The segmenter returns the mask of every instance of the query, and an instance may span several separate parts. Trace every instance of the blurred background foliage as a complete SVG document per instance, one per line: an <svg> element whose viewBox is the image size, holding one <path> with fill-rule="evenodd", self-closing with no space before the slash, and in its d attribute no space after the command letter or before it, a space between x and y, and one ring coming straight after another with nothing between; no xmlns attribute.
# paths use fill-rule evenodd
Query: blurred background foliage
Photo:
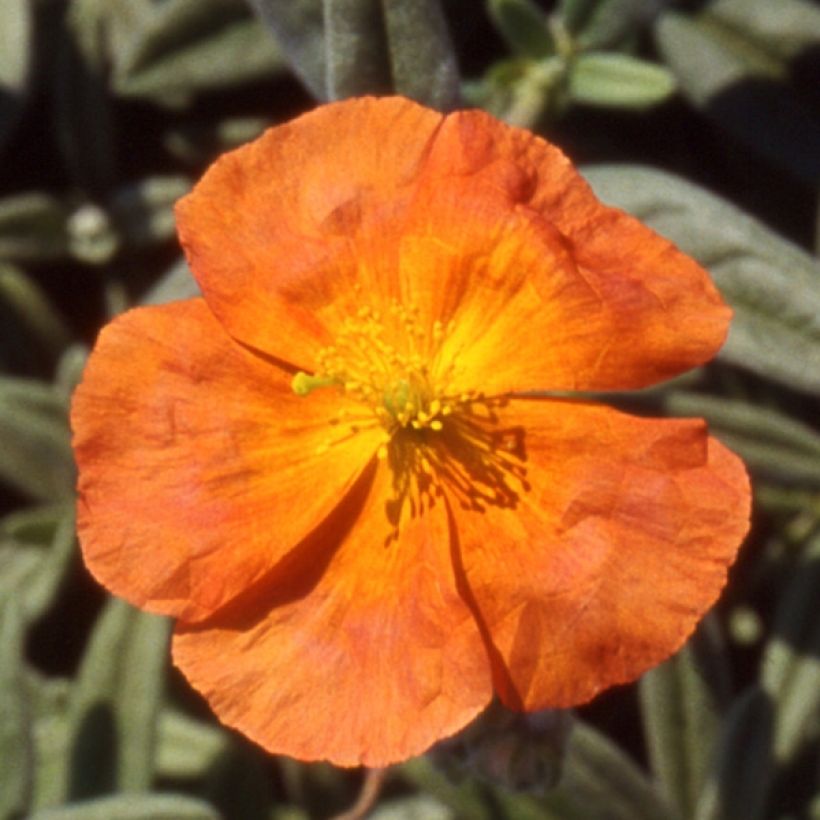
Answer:
<svg viewBox="0 0 820 820"><path fill-rule="evenodd" d="M736 313L730 339L714 364L658 389L607 398L634 412L707 417L715 433L745 458L754 476L754 528L720 604L681 653L631 687L620 687L576 712L515 716L495 708L458 738L387 773L372 815L380 820L423 818L590 820L819 820L820 812L820 286L817 195L820 184L820 4L814 0L554 0L64 0L1 0L0 22L0 817L62 820L261 818L284 820L331 816L355 802L363 774L269 757L219 725L168 662L169 623L107 598L83 570L76 549L67 406L100 325L129 306L187 297L197 292L174 238L172 205L218 154L325 100L367 92L399 92L445 110L472 104L550 137L579 164L601 198L639 216L707 266Z"/></svg>

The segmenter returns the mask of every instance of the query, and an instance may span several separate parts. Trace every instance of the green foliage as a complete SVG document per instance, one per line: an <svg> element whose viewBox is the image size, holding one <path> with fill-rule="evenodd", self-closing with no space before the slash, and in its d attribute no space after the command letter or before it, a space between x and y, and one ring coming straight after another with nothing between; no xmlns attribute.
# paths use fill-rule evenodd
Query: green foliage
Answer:
<svg viewBox="0 0 820 820"><path fill-rule="evenodd" d="M640 109L650 107L667 99L675 90L675 80L665 68L627 55L615 53L590 53L579 55L571 69L569 76L569 95L575 102L593 105Z"/></svg>
<svg viewBox="0 0 820 820"><path fill-rule="evenodd" d="M652 3L641 0L577 0L559 3L557 11L548 17L530 0L487 0L488 9L497 28L515 55L514 59L493 67L480 82L469 87L471 99L513 124L531 127L541 122L559 118L573 105L635 110L650 108L668 100L676 90L675 78L667 68L628 53L633 47L633 37L638 27L650 17Z"/></svg>
<svg viewBox="0 0 820 820"><path fill-rule="evenodd" d="M488 9L494 23L512 51L525 58L536 60L547 59L555 53L555 45L548 20L539 7L530 0L488 0Z"/></svg>
<svg viewBox="0 0 820 820"><path fill-rule="evenodd" d="M157 718L162 700L168 651L169 623L167 619L137 611L123 601L112 600L98 620L79 669L68 707L69 732L73 738L69 776L69 792L72 797L90 797L110 791L146 791L152 784L156 741Z"/></svg>
<svg viewBox="0 0 820 820"><path fill-rule="evenodd" d="M9 0L0 6L0 152L13 131L23 112L33 53L32 5L26 0Z"/></svg>
<svg viewBox="0 0 820 820"><path fill-rule="evenodd" d="M665 790L684 818L692 816L704 783L724 711L729 699L729 675L718 625L706 620L695 638L670 661L646 674L641 681L639 690L650 762Z"/></svg>
<svg viewBox="0 0 820 820"><path fill-rule="evenodd" d="M324 100L360 93L402 93L446 111L463 95L515 124L540 127L570 154L599 160L584 171L601 198L638 216L707 266L736 315L719 360L698 373L635 395L605 397L655 414L706 418L713 433L747 460L757 498L751 537L721 604L682 650L625 693L611 695L613 707L523 718L492 710L460 737L390 771L372 816L378 820L608 820L758 820L820 817L820 625L820 269L811 247L817 216L810 212L820 178L820 112L813 64L820 48L820 7L809 0L708 0L696 3L660 3L655 0L491 0L470 6L451 0L75 0L4 0L0 5L0 719L0 820L247 818L299 820L339 813L354 802L362 777L327 766L271 758L219 725L169 669L169 621L102 598L78 561L68 406L95 335L104 321L123 309L196 296L199 291L174 239L173 204L217 155L258 135L265 127ZM462 84L458 62L472 73Z"/></svg>
<svg viewBox="0 0 820 820"><path fill-rule="evenodd" d="M299 75L311 91L320 99L331 100L359 94L396 92L438 108L451 109L459 98L456 60L439 0L299 0L293 3L282 3L277 0L249 0L250 4L276 37Z"/></svg>
<svg viewBox="0 0 820 820"><path fill-rule="evenodd" d="M0 817L20 816L30 803L35 762L29 728L30 724L28 694L22 665L25 622L19 610L18 602L12 597L6 599L0 610L0 750L3 754L4 764L0 769Z"/></svg>
<svg viewBox="0 0 820 820"><path fill-rule="evenodd" d="M123 795L77 802L61 807L39 811L31 816L31 820L219 820L220 815L213 807L204 801L182 795L158 794L137 796Z"/></svg>
<svg viewBox="0 0 820 820"><path fill-rule="evenodd" d="M766 0L715 0L693 16L670 11L660 17L655 28L656 42L664 59L675 74L686 97L734 137L800 178L820 180L820 114L811 98L790 80L793 65L820 42L820 7L807 0L784 0L774 5Z"/></svg>
<svg viewBox="0 0 820 820"><path fill-rule="evenodd" d="M0 480L33 498L43 500L68 498L73 494L73 460L70 448L65 397L51 385L32 380L0 376L0 440L4 457L0 463Z"/></svg>

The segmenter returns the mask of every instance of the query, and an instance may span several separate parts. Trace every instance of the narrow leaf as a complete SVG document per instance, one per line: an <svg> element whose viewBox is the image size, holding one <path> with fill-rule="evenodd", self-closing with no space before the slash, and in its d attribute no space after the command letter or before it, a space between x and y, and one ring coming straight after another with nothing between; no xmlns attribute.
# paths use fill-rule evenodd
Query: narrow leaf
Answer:
<svg viewBox="0 0 820 820"><path fill-rule="evenodd" d="M543 806L563 819L570 820L599 817L609 820L659 820L677 817L672 809L658 793L645 775L629 757L609 739L582 721L577 721L571 736L562 779L558 787L544 799Z"/></svg>
<svg viewBox="0 0 820 820"><path fill-rule="evenodd" d="M619 45L631 38L645 25L649 23L658 10L657 0L599 0L593 3L584 3L584 0L576 0L565 5L576 7L569 10L582 21L577 31L577 42L583 50L605 50ZM579 25L573 21L574 26Z"/></svg>
<svg viewBox="0 0 820 820"><path fill-rule="evenodd" d="M169 623L167 619L141 612L117 599L110 601L97 623L81 665L72 698L73 753L71 791L73 797L87 797L102 793L114 786L124 791L141 791L149 788L153 779L158 714L163 691L168 652Z"/></svg>
<svg viewBox="0 0 820 820"><path fill-rule="evenodd" d="M773 771L772 762L772 732L773 712L771 700L760 688L754 686L736 701L725 717L718 745L699 800L692 815L695 820L763 820Z"/></svg>
<svg viewBox="0 0 820 820"><path fill-rule="evenodd" d="M42 810L30 816L29 820L220 820L220 815L214 807L203 801L186 795L166 794L139 795L120 795L75 803L61 807Z"/></svg>
<svg viewBox="0 0 820 820"><path fill-rule="evenodd" d="M734 29L707 13L693 18L677 13L668 13L662 17L655 30L658 48L664 60L677 77L682 91L691 102L735 137L800 179L820 180L820 119L810 102L799 96L794 86L787 82L789 66L771 50L761 45L753 32Z"/></svg>
<svg viewBox="0 0 820 820"><path fill-rule="evenodd" d="M380 0L323 0L326 62L326 96L330 99L339 99L369 93L388 94L392 87L390 67L384 20Z"/></svg>
<svg viewBox="0 0 820 820"><path fill-rule="evenodd" d="M7 597L0 607L0 760L0 817L7 818L22 816L28 808L31 800L34 772L33 729L24 671L24 620L14 597Z"/></svg>
<svg viewBox="0 0 820 820"><path fill-rule="evenodd" d="M75 0L69 6L65 16L65 25L56 57L54 100L58 141L68 170L77 185L97 195L106 193L115 179L114 137L111 105L107 89L105 27L106 0Z"/></svg>
<svg viewBox="0 0 820 820"><path fill-rule="evenodd" d="M33 191L6 197L0 200L0 258L11 261L46 261L65 257L68 253L68 237L66 225L69 214L68 209L58 200L49 194Z"/></svg>
<svg viewBox="0 0 820 820"><path fill-rule="evenodd" d="M160 716L158 726L156 769L158 775L165 778L187 779L204 777L216 763L218 759L227 753L229 746L229 737L227 733L211 724L196 720L180 712L165 709Z"/></svg>
<svg viewBox="0 0 820 820"><path fill-rule="evenodd" d="M569 75L569 94L575 102L598 106L638 109L644 109L665 101L675 92L676 82L671 73L664 67L626 55L614 53L588 53L580 55L572 64Z"/></svg>
<svg viewBox="0 0 820 820"><path fill-rule="evenodd" d="M652 768L670 798L678 807L684 817L690 817L701 792L721 722L722 707L727 697L728 673L714 622L705 624L675 657L644 675L640 682L640 695L643 721Z"/></svg>
<svg viewBox="0 0 820 820"><path fill-rule="evenodd" d="M603 201L632 213L671 240L709 269L721 291L735 311L729 337L720 354L720 358L797 389L820 394L820 269L813 258L731 204L674 175L640 166L601 166L585 169L585 175Z"/></svg>
<svg viewBox="0 0 820 820"><path fill-rule="evenodd" d="M109 5L110 56L112 61L112 87L117 93L128 96L147 97L163 102L173 103L186 102L196 93L219 87L228 87L269 75L283 67L283 60L273 39L259 20L240 4L223 0L202 0L196 3L180 0L157 4L147 0L114 0ZM217 73L213 69L215 64L221 68Z"/></svg>
<svg viewBox="0 0 820 820"><path fill-rule="evenodd" d="M373 813L368 815L369 820L456 820L456 815L448 808L429 795L420 794L391 800L380 803Z"/></svg>
<svg viewBox="0 0 820 820"><path fill-rule="evenodd" d="M31 810L57 805L64 803L67 793L67 759L69 752L69 723L67 714L71 681L63 678L47 678L29 669L27 677L27 683L31 698L33 718L35 723L34 738L35 760L33 796Z"/></svg>
<svg viewBox="0 0 820 820"><path fill-rule="evenodd" d="M50 505L9 515L0 521L0 600L13 598L17 601L24 621L28 624L33 623L48 610L55 598L74 554L75 540L75 527L73 505Z"/></svg>
<svg viewBox="0 0 820 820"><path fill-rule="evenodd" d="M588 23L590 18L596 7L600 4L601 0L559 0L558 7L558 14L563 24L570 33L577 35Z"/></svg>
<svg viewBox="0 0 820 820"><path fill-rule="evenodd" d="M761 685L775 703L775 726L774 749L777 761L782 764L791 761L799 752L820 710L820 622L817 618L817 603L820 598L820 537L815 537L804 549L792 573L791 579L780 599L773 626L773 636L765 647L762 662Z"/></svg>
<svg viewBox="0 0 820 820"><path fill-rule="evenodd" d="M382 0L394 91L434 108L447 111L457 108L460 102L460 81L456 57L443 12L440 0Z"/></svg>
<svg viewBox="0 0 820 820"><path fill-rule="evenodd" d="M72 496L74 491L74 467L69 441L69 433L65 401L57 390L48 384L34 380L0 377L0 450L3 454L0 464L0 480L35 498L50 500Z"/></svg>
<svg viewBox="0 0 820 820"><path fill-rule="evenodd" d="M490 14L497 28L513 52L523 57L536 60L548 58L555 52L555 46L549 27L547 16L532 0L487 0Z"/></svg>
<svg viewBox="0 0 820 820"><path fill-rule="evenodd" d="M489 820L493 817L492 810L475 780L464 778L458 781L449 777L432 761L430 756L420 756L402 764L400 770L404 778L414 785L421 791L434 797L440 802L455 811L457 817L467 820Z"/></svg>
<svg viewBox="0 0 820 820"><path fill-rule="evenodd" d="M327 101L327 68L324 23L323 0L289 0L285 2L278 0L246 0L262 22L274 36L293 69L313 95L323 101Z"/></svg>
<svg viewBox="0 0 820 820"><path fill-rule="evenodd" d="M15 266L0 262L0 303L14 314L39 346L53 356L57 355L70 343L72 334L62 316L57 312L44 292L35 281Z"/></svg>
<svg viewBox="0 0 820 820"><path fill-rule="evenodd" d="M0 6L0 152L12 133L23 111L25 94L32 56L33 8L29 0L5 0Z"/></svg>
<svg viewBox="0 0 820 820"><path fill-rule="evenodd" d="M725 29L734 31L781 60L791 60L816 47L820 39L820 8L810 0L778 0L777 4L769 0L713 0L705 11L705 16L720 23Z"/></svg>

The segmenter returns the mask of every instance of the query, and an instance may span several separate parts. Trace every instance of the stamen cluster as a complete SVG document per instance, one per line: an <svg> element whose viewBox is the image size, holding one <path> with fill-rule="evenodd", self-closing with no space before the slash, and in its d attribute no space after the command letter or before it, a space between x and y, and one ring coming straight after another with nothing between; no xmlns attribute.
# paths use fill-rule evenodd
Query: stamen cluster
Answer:
<svg viewBox="0 0 820 820"><path fill-rule="evenodd" d="M365 416L351 417L350 410L333 421L343 423L362 430L362 423L377 423L385 429L385 444L400 430L442 432L446 419L460 406L472 399L472 395L449 396L445 387L452 367L434 373L440 348L448 329L439 321L435 322L431 332L426 331L419 320L419 308L393 302L384 314L367 306L360 307L355 315L346 319L335 343L319 352L317 373L313 377L300 372L293 380L293 389L302 396L319 387L339 386L349 398L365 407Z"/></svg>

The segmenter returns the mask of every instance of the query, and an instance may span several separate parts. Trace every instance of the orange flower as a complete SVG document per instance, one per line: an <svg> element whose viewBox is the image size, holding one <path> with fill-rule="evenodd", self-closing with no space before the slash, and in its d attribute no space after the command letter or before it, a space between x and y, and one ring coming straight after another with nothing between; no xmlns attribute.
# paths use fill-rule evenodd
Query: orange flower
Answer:
<svg viewBox="0 0 820 820"><path fill-rule="evenodd" d="M324 106L219 159L177 210L181 239L205 298L128 311L103 330L72 407L79 475L79 526L85 561L101 583L141 608L176 616L173 659L222 719L274 753L378 767L421 752L474 719L495 694L512 709L534 710L582 703L610 685L631 681L678 649L719 594L748 524L750 490L743 465L695 420L647 420L618 412L569 393L644 387L712 358L725 337L730 314L703 269L634 219L599 203L565 157L551 144L475 110L443 116L403 99L355 99Z"/></svg>

